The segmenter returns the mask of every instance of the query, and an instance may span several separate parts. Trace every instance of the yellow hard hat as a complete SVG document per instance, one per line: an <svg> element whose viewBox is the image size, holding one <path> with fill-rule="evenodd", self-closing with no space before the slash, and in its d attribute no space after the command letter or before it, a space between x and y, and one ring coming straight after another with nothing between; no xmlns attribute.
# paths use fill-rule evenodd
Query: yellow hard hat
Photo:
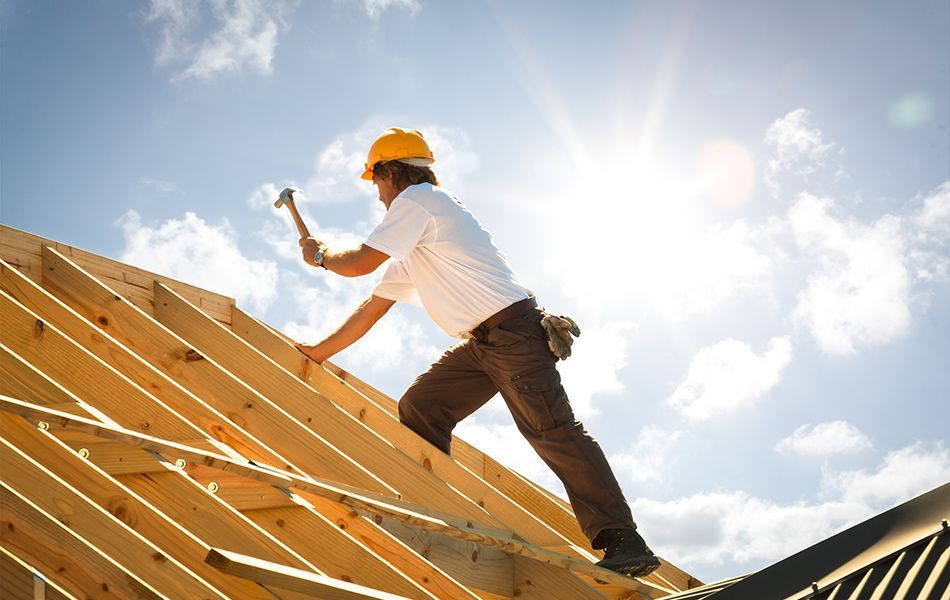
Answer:
<svg viewBox="0 0 950 600"><path fill-rule="evenodd" d="M372 180L373 174L373 167L377 162L409 158L418 158L427 160L429 164L434 163L434 157L421 132L413 129L389 128L374 141L369 150L364 172L361 177L367 180Z"/></svg>

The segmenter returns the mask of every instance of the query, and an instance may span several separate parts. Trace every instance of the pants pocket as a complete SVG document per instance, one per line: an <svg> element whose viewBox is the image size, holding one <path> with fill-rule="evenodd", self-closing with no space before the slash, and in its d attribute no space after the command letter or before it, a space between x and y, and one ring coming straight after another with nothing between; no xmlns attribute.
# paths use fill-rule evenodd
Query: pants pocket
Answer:
<svg viewBox="0 0 950 600"><path fill-rule="evenodd" d="M518 426L527 426L533 433L542 433L573 422L574 416L556 368L552 364L522 373L513 375L510 382L513 393L509 402L513 415L520 421Z"/></svg>

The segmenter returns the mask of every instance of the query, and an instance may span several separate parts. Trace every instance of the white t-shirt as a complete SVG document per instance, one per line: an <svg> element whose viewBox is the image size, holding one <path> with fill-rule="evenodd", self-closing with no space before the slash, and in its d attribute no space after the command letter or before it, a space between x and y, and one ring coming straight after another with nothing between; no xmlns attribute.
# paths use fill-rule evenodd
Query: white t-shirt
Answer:
<svg viewBox="0 0 950 600"><path fill-rule="evenodd" d="M490 235L468 209L441 187L425 183L408 187L392 203L383 220L367 239L365 244L389 255L392 259L373 294L387 299L407 302L423 306L432 319L451 336L461 338L490 316L512 304L533 294L520 283L504 255L494 246Z"/></svg>

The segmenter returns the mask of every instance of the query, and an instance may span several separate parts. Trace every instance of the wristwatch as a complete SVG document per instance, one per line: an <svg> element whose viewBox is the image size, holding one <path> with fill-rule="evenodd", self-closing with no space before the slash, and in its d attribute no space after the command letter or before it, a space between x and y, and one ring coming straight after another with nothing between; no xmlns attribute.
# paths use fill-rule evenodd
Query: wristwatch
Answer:
<svg viewBox="0 0 950 600"><path fill-rule="evenodd" d="M314 255L313 259L316 266L326 269L326 267L323 263L327 252L327 248L321 246Z"/></svg>

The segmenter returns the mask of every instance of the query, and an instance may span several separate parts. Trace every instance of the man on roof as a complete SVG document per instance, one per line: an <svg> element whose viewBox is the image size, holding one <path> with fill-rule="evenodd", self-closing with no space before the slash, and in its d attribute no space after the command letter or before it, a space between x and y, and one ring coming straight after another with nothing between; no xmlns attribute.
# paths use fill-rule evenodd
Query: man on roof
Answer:
<svg viewBox="0 0 950 600"><path fill-rule="evenodd" d="M447 351L411 384L398 402L400 421L445 453L449 453L453 427L500 392L519 430L564 485L578 522L594 549L605 549L605 558L597 565L631 576L644 576L659 567L659 561L638 533L627 502L600 446L575 418L556 368L556 361L570 354L571 333L580 334L571 320L544 314L532 292L520 282L504 255L495 246L489 233L459 199L441 186L431 166L435 159L421 132L391 127L376 139L369 150L362 178L372 181L387 212L380 224L357 249L331 249L313 237L299 240L305 262L349 278L369 274L389 259L384 275L370 297L360 304L338 329L315 345L297 344L299 351L320 363L358 341L398 300L422 306L433 320L451 336L464 340Z"/></svg>

